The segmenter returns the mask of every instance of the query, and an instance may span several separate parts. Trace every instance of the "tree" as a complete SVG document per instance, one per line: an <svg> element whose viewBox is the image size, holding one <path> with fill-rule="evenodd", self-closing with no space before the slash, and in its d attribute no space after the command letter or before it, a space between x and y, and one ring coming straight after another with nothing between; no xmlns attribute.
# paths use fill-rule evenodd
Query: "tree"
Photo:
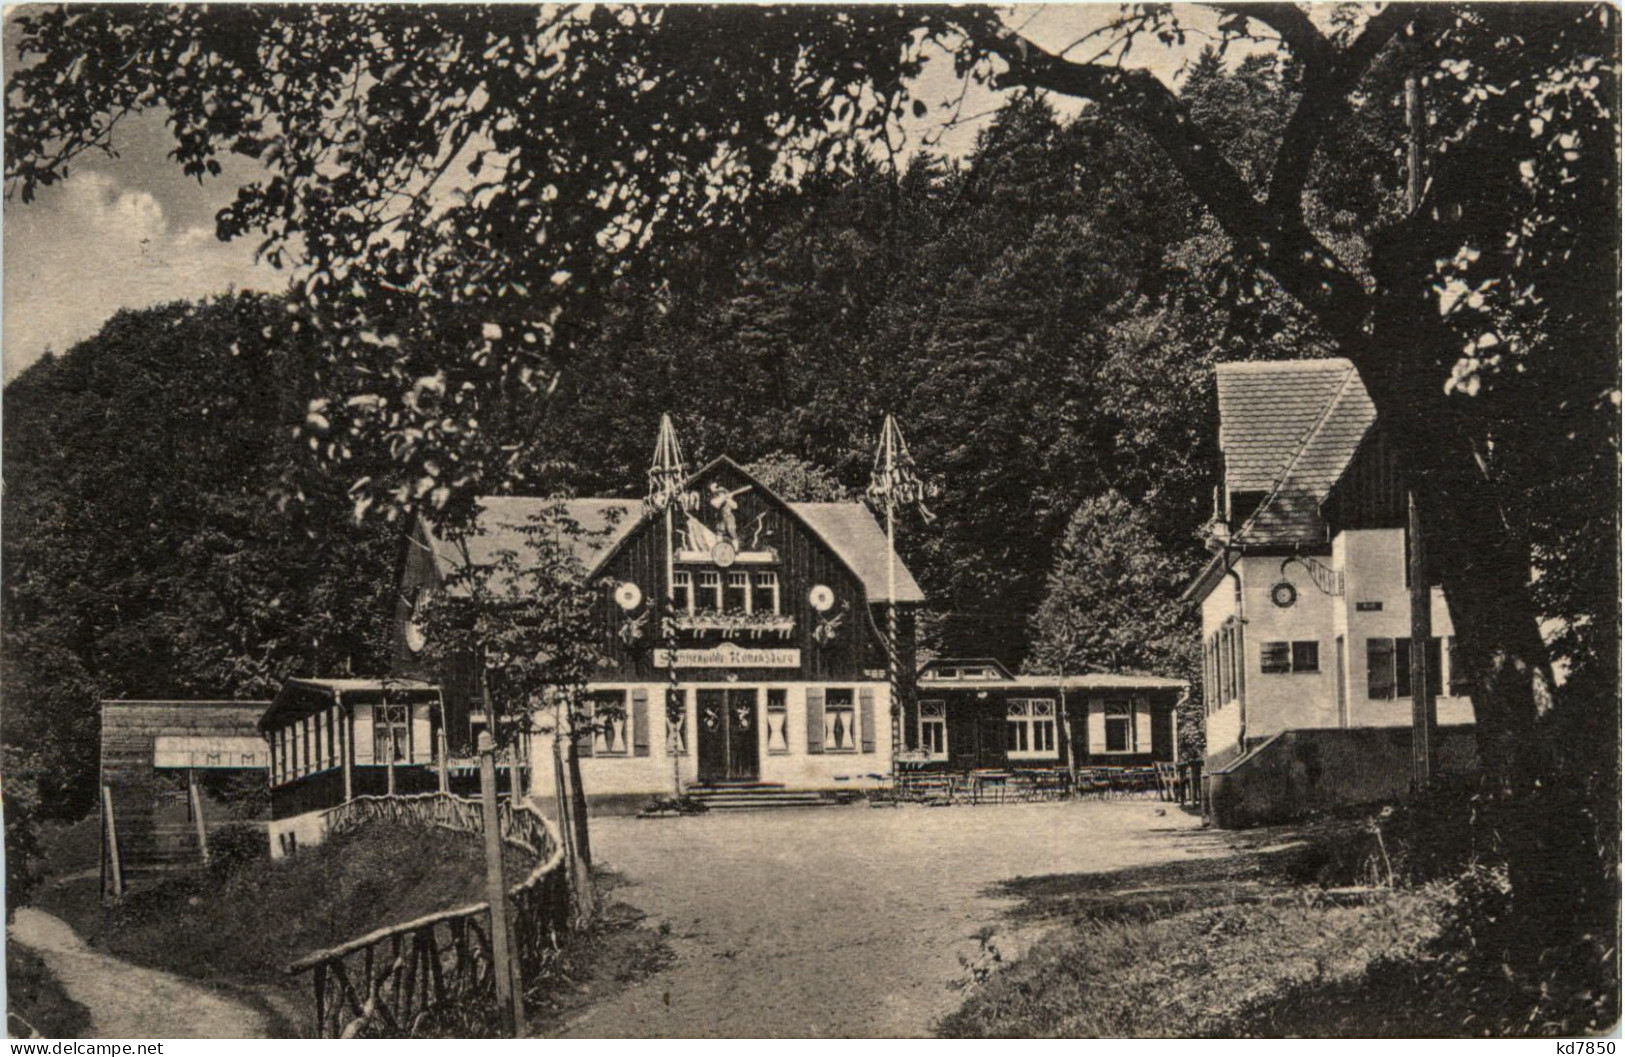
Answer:
<svg viewBox="0 0 1625 1057"><path fill-rule="evenodd" d="M851 490L841 485L826 469L797 456L781 451L775 451L746 465L745 470L779 496L789 502L839 502L852 501L854 496Z"/></svg>
<svg viewBox="0 0 1625 1057"><path fill-rule="evenodd" d="M1078 674L1093 671L1150 674L1187 679L1194 687L1199 681L1199 628L1179 596L1189 577L1189 564L1168 550L1150 529L1146 513L1112 491L1084 501L1072 516L1047 579L1044 599L1032 617L1032 646L1027 668L1033 672ZM1201 756L1200 695L1195 695L1194 722L1181 715L1181 758Z"/></svg>
<svg viewBox="0 0 1625 1057"><path fill-rule="evenodd" d="M609 721L626 718L595 715L587 698L587 682L605 662L601 616L603 590L589 583L572 544L588 535L560 503L546 508L515 529L523 539L524 551L502 548L485 560L475 559L469 533L450 539L459 558L439 591L430 598L423 612L426 661L444 671L474 662L495 743L510 752L515 767L532 734L552 740L556 789L571 802L558 818L570 849L578 915L590 919L592 881L586 869L591 863L585 796L576 744Z"/></svg>
<svg viewBox="0 0 1625 1057"><path fill-rule="evenodd" d="M3 571L4 740L28 748L45 818L76 819L95 806L99 701L102 697L264 697L289 676L366 670L387 654L375 651L392 606L397 534L381 524L355 525L346 488L295 436L315 383L302 346L268 343L265 329L287 312L279 300L245 295L119 314L68 353L34 365L5 388L6 478L0 560Z"/></svg>

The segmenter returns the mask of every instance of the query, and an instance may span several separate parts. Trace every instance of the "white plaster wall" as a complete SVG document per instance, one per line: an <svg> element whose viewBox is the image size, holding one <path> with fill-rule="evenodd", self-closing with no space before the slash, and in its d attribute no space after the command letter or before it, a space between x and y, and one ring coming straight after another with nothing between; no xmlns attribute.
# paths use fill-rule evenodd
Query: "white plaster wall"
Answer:
<svg viewBox="0 0 1625 1057"><path fill-rule="evenodd" d="M282 836L292 832L300 849L320 844L325 837L324 813L327 807L284 819L271 821L268 825L271 853L273 859L284 857Z"/></svg>
<svg viewBox="0 0 1625 1057"><path fill-rule="evenodd" d="M689 751L677 759L682 781L689 784L697 779L697 689L785 688L786 692L788 753L768 754L765 694L761 694L756 717L761 782L783 783L787 788L829 790L878 787L887 781L891 766L890 703L887 683L810 684L819 687L830 685L874 692L874 753L807 753L806 683L734 683L684 683ZM631 684L593 684L593 690L646 690L649 700L650 752L648 756L585 757L580 760L583 785L589 797L616 795L672 795L674 762L667 751L664 722L665 683ZM552 736L538 736L532 740L532 777L530 795L545 799L553 796Z"/></svg>
<svg viewBox="0 0 1625 1057"><path fill-rule="evenodd" d="M1304 563L1276 557L1246 557L1241 560L1245 630L1245 736L1250 740L1293 728L1339 726L1335 697L1334 625L1338 599L1319 590ZM1264 642L1313 640L1319 644L1319 670L1315 672L1263 673L1262 650ZM1274 585L1288 581L1296 590L1296 601L1289 607L1277 606L1270 597Z"/></svg>
<svg viewBox="0 0 1625 1057"><path fill-rule="evenodd" d="M1372 701L1368 696L1367 638L1408 638L1410 634L1409 590L1405 581L1403 531L1396 528L1346 531L1338 538L1345 576L1344 618L1348 648L1348 694L1351 726L1408 726L1412 722L1410 697ZM1438 721L1442 724L1472 723L1473 717L1469 698L1448 696L1448 645L1441 649L1441 661L1447 666L1442 679L1444 694L1437 698ZM1442 589L1435 587L1432 592L1433 635L1447 641L1454 631ZM1381 611L1359 611L1359 603L1381 603Z"/></svg>

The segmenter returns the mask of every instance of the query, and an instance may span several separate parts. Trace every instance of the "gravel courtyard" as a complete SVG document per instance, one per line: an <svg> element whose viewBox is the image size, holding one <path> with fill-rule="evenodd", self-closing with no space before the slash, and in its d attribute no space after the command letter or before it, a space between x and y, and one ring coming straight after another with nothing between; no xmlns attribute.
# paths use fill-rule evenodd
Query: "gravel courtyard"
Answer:
<svg viewBox="0 0 1625 1057"><path fill-rule="evenodd" d="M1223 853L1221 839L1172 806L1134 800L941 808L845 806L836 808L719 813L674 819L600 818L593 821L594 858L631 882L619 896L648 913L650 925L669 923L677 964L592 1007L565 1027L576 1037L923 1036L963 998L950 984L968 976L959 959L978 956L977 931L994 925L994 942L1006 958L1022 951L1039 932L1013 929L1002 917L1010 903L988 892L997 882L1022 876L1109 871Z"/></svg>

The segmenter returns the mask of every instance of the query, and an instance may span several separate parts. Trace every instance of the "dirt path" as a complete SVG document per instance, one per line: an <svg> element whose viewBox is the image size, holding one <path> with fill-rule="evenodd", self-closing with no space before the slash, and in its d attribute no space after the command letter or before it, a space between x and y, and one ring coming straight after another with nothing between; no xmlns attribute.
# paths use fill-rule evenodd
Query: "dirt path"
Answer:
<svg viewBox="0 0 1625 1057"><path fill-rule="evenodd" d="M677 965L592 1008L567 1026L565 1034L580 1037L909 1037L929 1035L935 1020L958 1006L964 994L951 985L969 976L961 960L982 957L978 931L994 926L993 942L1007 959L1020 953L1039 932L1013 928L1002 912L1012 905L989 890L999 882L1021 876L1107 871L1223 853L1224 845L1185 814L1146 802L877 809L864 806L740 813L656 820L618 818L594 820L594 855L631 882L621 897L671 927Z"/></svg>
<svg viewBox="0 0 1625 1057"><path fill-rule="evenodd" d="M91 1019L88 1037L107 1039L195 1038L261 1038L269 1034L263 1014L169 973L133 965L88 947L66 923L45 911L25 907L16 912L8 938L36 951L58 979L68 996L88 1008Z"/></svg>

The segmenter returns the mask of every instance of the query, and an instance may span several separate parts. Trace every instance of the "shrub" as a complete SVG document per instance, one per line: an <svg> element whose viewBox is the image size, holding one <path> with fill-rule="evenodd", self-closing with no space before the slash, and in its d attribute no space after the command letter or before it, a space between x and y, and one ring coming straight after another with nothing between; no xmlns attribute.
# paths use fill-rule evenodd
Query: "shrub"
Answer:
<svg viewBox="0 0 1625 1057"><path fill-rule="evenodd" d="M270 852L268 835L262 827L249 823L233 823L212 831L209 836L209 869L217 878L226 878L248 867L268 861Z"/></svg>

